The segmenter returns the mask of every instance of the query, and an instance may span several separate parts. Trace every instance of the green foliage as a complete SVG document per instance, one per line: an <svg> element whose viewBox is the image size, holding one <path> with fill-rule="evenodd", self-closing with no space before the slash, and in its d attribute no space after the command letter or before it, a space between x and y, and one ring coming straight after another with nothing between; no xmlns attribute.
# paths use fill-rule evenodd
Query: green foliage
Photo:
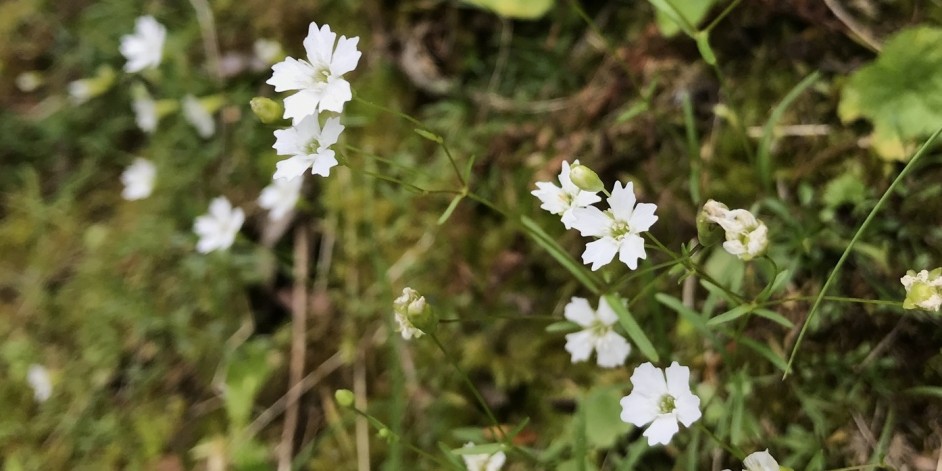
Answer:
<svg viewBox="0 0 942 471"><path fill-rule="evenodd" d="M942 29L929 26L919 26L900 31L887 41L877 60L859 69L851 76L843 90L838 111L844 123L863 118L873 122L873 149L883 158L894 160L906 160L912 153L914 141L925 137L942 127L942 50L937 46L942 40Z"/></svg>
<svg viewBox="0 0 942 471"><path fill-rule="evenodd" d="M554 6L554 0L463 0L467 3L483 9L491 11L503 17L519 19L538 19L546 14Z"/></svg>

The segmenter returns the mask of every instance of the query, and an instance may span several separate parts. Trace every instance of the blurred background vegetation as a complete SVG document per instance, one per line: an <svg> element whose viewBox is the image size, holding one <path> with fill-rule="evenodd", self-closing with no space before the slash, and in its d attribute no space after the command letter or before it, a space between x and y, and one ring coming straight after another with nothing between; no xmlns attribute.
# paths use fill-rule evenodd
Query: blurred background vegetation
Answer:
<svg viewBox="0 0 942 471"><path fill-rule="evenodd" d="M405 441L430 452L493 439L486 417L434 344L403 340L393 331L391 300L408 284L426 295L445 319L438 334L507 425L527 423L515 440L540 452L537 464L512 457L506 469L721 469L740 465L705 432L746 452L770 448L781 464L804 470L870 464L896 469L935 470L942 442L942 324L938 317L884 305L825 303L799 353L794 374L782 382L782 366L809 309L807 300L779 304L785 325L758 318L741 319L736 335L703 335L695 319L722 312L722 299L698 285L678 283L681 273L649 272L621 292L662 356L691 366L704 407L703 428L683 430L668 447L649 448L636 429L617 420L617 399L628 393L631 368L642 361L636 352L625 369L603 370L590 363L571 365L561 333L546 332L571 296L588 294L509 217L466 199L442 226L436 223L450 201L441 195L416 193L388 181L397 178L425 188L459 188L441 148L413 132L414 125L361 100L347 104L340 166L327 178L309 178L297 214L282 228L270 224L255 200L274 170L273 125L260 124L247 105L252 96L276 96L266 82L271 70L253 64L253 42L274 39L296 58L311 20L359 40L363 58L349 78L357 98L415 116L445 140L462 165L473 159L472 188L511 214L530 216L576 256L583 241L537 207L533 182L554 180L562 161L578 158L611 182L632 180L641 200L659 204L655 235L674 249L697 235L693 219L706 197L753 210L770 226L772 259L791 271L780 297L814 296L861 222L923 137L942 126L942 3L937 0L776 0L673 2L697 32L731 9L710 32L708 54L654 1L535 2L215 0L200 22L201 1L5 0L0 9L0 274L0 460L4 469L273 469L287 441L297 469L438 469L402 445ZM942 154L934 151L907 179L854 250L831 295L898 301L903 297L900 275L942 264ZM187 94L223 97L215 137L202 139L177 111L164 116L152 136L138 130L131 105L133 87L142 85L157 99L178 100ZM227 253L197 254L191 224L220 193L249 215L236 244ZM152 15L169 30L163 65L153 75L125 75L118 42L144 13ZM299 402L287 401L295 263L308 260L305 390ZM158 174L154 195L143 201L123 201L119 174L138 155L155 161ZM763 269L712 250L702 259L715 278L748 292ZM403 438L390 443L332 400L337 388L353 389L359 403ZM69 99L69 82L103 74L115 73L113 85L82 104ZM37 403L26 379L30 364L46 365L52 377L53 397ZM283 414L293 408L300 419L285 433Z"/></svg>

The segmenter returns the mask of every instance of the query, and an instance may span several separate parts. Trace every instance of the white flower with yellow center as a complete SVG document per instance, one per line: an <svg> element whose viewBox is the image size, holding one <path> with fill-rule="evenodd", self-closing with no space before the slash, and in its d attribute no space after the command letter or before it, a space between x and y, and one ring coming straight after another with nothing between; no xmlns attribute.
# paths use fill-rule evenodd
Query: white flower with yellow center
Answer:
<svg viewBox="0 0 942 471"><path fill-rule="evenodd" d="M326 120L323 129L319 126L317 115L312 115L304 118L297 125L287 129L274 131L276 141L273 147L279 155L290 155L291 157L277 163L273 179L293 179L305 173L309 167L313 175L329 176L330 169L338 164L334 152L330 147L338 141L340 135L344 129L338 118L330 118Z"/></svg>
<svg viewBox="0 0 942 471"><path fill-rule="evenodd" d="M574 363L588 360L594 350L597 354L597 364L602 367L610 368L622 365L632 349L627 340L612 329L617 321L617 315L608 303L605 298L600 298L598 310L593 310L586 298L573 297L569 303L565 306L564 313L565 318L585 328L578 332L567 334L565 348L569 352Z"/></svg>
<svg viewBox="0 0 942 471"><path fill-rule="evenodd" d="M561 219L566 229L571 229L575 218L573 210L577 208L589 206L601 200L597 193L581 190L570 180L570 165L568 161L563 161L561 172L558 177L560 187L551 182L536 182L537 189L530 193L542 201L541 208L553 214L562 215ZM572 165L578 165L579 161L575 160Z"/></svg>
<svg viewBox="0 0 942 471"><path fill-rule="evenodd" d="M611 209L604 212L593 206L573 209L575 219L572 226L584 236L596 237L596 240L587 244L581 260L586 264L590 264L593 271L611 262L615 255L632 270L637 268L639 259L646 259L644 240L639 234L648 230L659 219L655 214L657 206L651 203L636 203L636 199L631 181L623 187L620 182L616 182L610 197L606 199Z"/></svg>
<svg viewBox="0 0 942 471"><path fill-rule="evenodd" d="M274 86L276 92L299 90L294 94L284 99L284 118L292 118L294 125L307 116L324 111L342 112L345 103L352 99L350 84L341 76L355 68L362 54L357 50L358 36L349 39L342 35L337 41L336 36L325 23L320 29L313 21L309 26L309 32L303 43L308 60L289 58L272 66L273 75L266 83Z"/></svg>
<svg viewBox="0 0 942 471"><path fill-rule="evenodd" d="M120 52L127 60L124 70L129 73L134 73L150 68L155 68L160 65L162 58L164 43L166 39L166 28L150 16L143 16L136 19L135 33L121 37Z"/></svg>
<svg viewBox="0 0 942 471"><path fill-rule="evenodd" d="M156 175L156 167L152 162L146 159L138 157L133 162L121 175L121 180L124 185L122 196L125 200L137 200L144 199L150 196L152 192Z"/></svg>
<svg viewBox="0 0 942 471"><path fill-rule="evenodd" d="M688 428L701 417L700 399L692 393L689 384L689 368L674 362L664 371L648 362L637 367L631 377L633 388L632 392L620 401L622 407L621 420L639 427L651 423L643 435L648 438L649 445L662 444L667 445L679 429L678 421Z"/></svg>
<svg viewBox="0 0 942 471"><path fill-rule="evenodd" d="M201 253L207 253L217 250L226 250L232 245L245 219L244 211L240 208L233 208L227 197L221 196L214 199L210 205L208 214L197 217L194 224L194 231L200 238L197 245L197 250Z"/></svg>

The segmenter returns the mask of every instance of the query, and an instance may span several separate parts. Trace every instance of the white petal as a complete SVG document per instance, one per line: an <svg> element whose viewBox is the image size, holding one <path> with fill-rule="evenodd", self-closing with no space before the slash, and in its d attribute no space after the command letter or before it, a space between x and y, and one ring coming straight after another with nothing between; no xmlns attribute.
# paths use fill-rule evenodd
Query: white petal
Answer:
<svg viewBox="0 0 942 471"><path fill-rule="evenodd" d="M330 65L330 73L335 76L340 76L355 69L362 54L357 49L358 37L348 38L341 36L337 43Z"/></svg>
<svg viewBox="0 0 942 471"><path fill-rule="evenodd" d="M572 362L574 363L588 360L594 348L595 342L594 334L590 329L568 334L565 337L567 341L565 345L565 350L571 354Z"/></svg>
<svg viewBox="0 0 942 471"><path fill-rule="evenodd" d="M644 246L644 241L640 236L633 234L629 234L621 240L618 248L619 254L619 260L627 265L629 269L633 270L637 269L638 259L646 259L646 254Z"/></svg>
<svg viewBox="0 0 942 471"><path fill-rule="evenodd" d="M218 220L223 220L228 218L232 210L231 204L227 198L220 196L212 200L210 205L209 212L210 215Z"/></svg>
<svg viewBox="0 0 942 471"><path fill-rule="evenodd" d="M284 99L284 118L291 118L296 126L303 118L309 115L316 115L323 91L317 87L304 89Z"/></svg>
<svg viewBox="0 0 942 471"><path fill-rule="evenodd" d="M560 214L564 212L569 208L565 200L565 195L562 189L551 183L547 182L535 182L538 189L530 192L542 202L541 208L553 214Z"/></svg>
<svg viewBox="0 0 942 471"><path fill-rule="evenodd" d="M27 381L33 389L34 393L34 399L38 402L44 402L50 398L52 394L52 383L47 369L41 365L33 364L29 366L27 373Z"/></svg>
<svg viewBox="0 0 942 471"><path fill-rule="evenodd" d="M575 222L576 218L573 212L575 208L574 206L566 209L562 212L561 217L561 221L567 230L572 229Z"/></svg>
<svg viewBox="0 0 942 471"><path fill-rule="evenodd" d="M615 367L623 365L627 357L630 353L631 347L625 338L614 332L610 332L595 340L595 348L597 356L597 364L602 367L609 368Z"/></svg>
<svg viewBox="0 0 942 471"><path fill-rule="evenodd" d="M312 165L315 160L315 156L303 155L297 155L276 163L276 171L273 176L273 179L294 179L305 173L308 168Z"/></svg>
<svg viewBox="0 0 942 471"><path fill-rule="evenodd" d="M597 202L601 201L601 197L594 193L587 191L582 191L580 190L575 196L572 201L572 207L586 207L591 205Z"/></svg>
<svg viewBox="0 0 942 471"><path fill-rule="evenodd" d="M311 165L311 173L317 175L326 177L329 176L330 170L332 168L338 164L338 162L334 156L334 151L330 150L326 150L317 154Z"/></svg>
<svg viewBox="0 0 942 471"><path fill-rule="evenodd" d="M323 111L331 111L339 113L343 111L344 104L352 99L350 84L345 79L331 77L328 80L319 104L319 109Z"/></svg>
<svg viewBox="0 0 942 471"><path fill-rule="evenodd" d="M607 215L597 208L591 206L583 208L574 208L573 213L575 220L572 226L578 230L582 236L589 236L600 237L607 234L610 230L612 223L612 219Z"/></svg>
<svg viewBox="0 0 942 471"><path fill-rule="evenodd" d="M648 442L650 446L657 444L667 445L679 429L679 425L672 414L661 414L655 419L643 434L648 438Z"/></svg>
<svg viewBox="0 0 942 471"><path fill-rule="evenodd" d="M561 165L561 171L558 177L558 181L559 181L563 190L564 191L569 194L574 195L582 191L571 180L570 174L571 172L571 167L568 161L563 161ZM573 165L579 164L579 160L574 160Z"/></svg>
<svg viewBox="0 0 942 471"><path fill-rule="evenodd" d="M702 415L700 408L700 398L690 392L678 396L674 396L675 400L675 407L674 414L679 422L688 427L694 422L700 419Z"/></svg>
<svg viewBox="0 0 942 471"><path fill-rule="evenodd" d="M564 317L569 320L583 327L589 327L596 321L596 312L591 307L587 299L579 297L572 297L570 302L564 307Z"/></svg>
<svg viewBox="0 0 942 471"><path fill-rule="evenodd" d="M682 394L686 393L690 394L689 377L689 368L685 366L681 366L678 362L674 361L670 366L665 369L666 384L668 393L676 398Z"/></svg>
<svg viewBox="0 0 942 471"><path fill-rule="evenodd" d="M618 319L617 315L614 310L610 305L605 297L601 297L599 302L598 309L596 313L596 316L604 325L609 326L613 325Z"/></svg>
<svg viewBox="0 0 942 471"><path fill-rule="evenodd" d="M658 207L652 203L639 203L634 210L629 220L628 220L630 229L632 233L638 233L646 231L659 219L654 213Z"/></svg>
<svg viewBox="0 0 942 471"><path fill-rule="evenodd" d="M659 415L659 399L646 396L633 391L629 396L623 397L620 401L622 411L620 415L620 419L625 422L630 423L638 427L642 426L654 420Z"/></svg>
<svg viewBox="0 0 942 471"><path fill-rule="evenodd" d="M331 62L331 58L336 38L336 34L331 31L329 25L324 24L319 30L316 23L312 22L309 26L309 32L303 43L308 59L317 69L328 70Z"/></svg>
<svg viewBox="0 0 942 471"><path fill-rule="evenodd" d="M595 241L588 243L585 250L582 255L582 260L584 264L592 263L591 270L595 271L611 262L618 250L618 245L616 241L610 237L604 237Z"/></svg>
<svg viewBox="0 0 942 471"><path fill-rule="evenodd" d="M292 58L287 56L284 61L277 63L272 66L273 76L266 81L266 83L274 86L276 92L280 92L292 90L300 90L310 87L314 82L314 75L317 71L312 65L305 61Z"/></svg>
<svg viewBox="0 0 942 471"><path fill-rule="evenodd" d="M744 461L744 465L747 471L779 471L780 468L777 462L766 449L766 450L759 452L755 452L746 457Z"/></svg>
<svg viewBox="0 0 942 471"><path fill-rule="evenodd" d="M335 117L327 119L321 132L318 141L322 149L323 148L328 147L334 144L338 141L340 134L344 131L345 127L340 124L340 119Z"/></svg>
<svg viewBox="0 0 942 471"><path fill-rule="evenodd" d="M633 386L633 394L637 392L643 396L652 398L660 401L661 397L668 393L667 385L664 374L662 370L653 366L649 361L638 366L634 371L631 377L631 382Z"/></svg>
<svg viewBox="0 0 942 471"><path fill-rule="evenodd" d="M616 219L623 221L628 222L631 218L636 199L633 189L633 182L628 182L623 188L620 182L616 182L610 197L607 200L611 208L613 214Z"/></svg>

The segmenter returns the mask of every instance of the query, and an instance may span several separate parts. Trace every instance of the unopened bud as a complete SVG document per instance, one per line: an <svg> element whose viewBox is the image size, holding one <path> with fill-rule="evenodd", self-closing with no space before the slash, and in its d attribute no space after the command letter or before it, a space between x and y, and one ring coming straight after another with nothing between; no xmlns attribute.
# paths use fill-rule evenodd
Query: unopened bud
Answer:
<svg viewBox="0 0 942 471"><path fill-rule="evenodd" d="M906 290L907 295L903 303L904 309L921 309L931 311L938 311L942 305L942 268L936 268L930 272L925 270L920 271L918 274L911 270L900 280Z"/></svg>
<svg viewBox="0 0 942 471"><path fill-rule="evenodd" d="M402 295L394 300L394 310L400 331L405 339L410 339L413 337L419 337L424 333L428 333L433 332L439 320L423 296L413 289L408 287L403 289Z"/></svg>
<svg viewBox="0 0 942 471"><path fill-rule="evenodd" d="M338 389L335 393L335 399L338 404L343 407L349 407L353 406L355 398L354 393L347 389Z"/></svg>
<svg viewBox="0 0 942 471"><path fill-rule="evenodd" d="M575 163L570 168L570 179L576 186L582 190L594 193L604 190L604 185L598 175L592 170L586 166L581 164Z"/></svg>
<svg viewBox="0 0 942 471"><path fill-rule="evenodd" d="M250 105L254 114L263 123L269 124L280 120L284 111L282 105L271 99L263 97L255 97L250 101Z"/></svg>

